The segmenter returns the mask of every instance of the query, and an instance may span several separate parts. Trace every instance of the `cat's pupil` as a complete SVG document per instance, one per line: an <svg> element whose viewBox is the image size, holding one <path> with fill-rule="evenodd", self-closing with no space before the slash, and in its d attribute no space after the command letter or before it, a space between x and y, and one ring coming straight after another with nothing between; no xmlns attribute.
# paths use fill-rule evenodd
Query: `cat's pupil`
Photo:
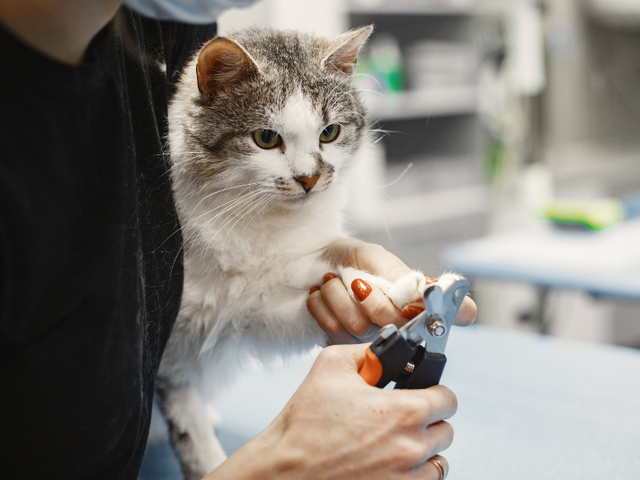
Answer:
<svg viewBox="0 0 640 480"><path fill-rule="evenodd" d="M322 131L320 135L320 141L324 143L329 143L333 141L338 137L340 130L339 124L331 124Z"/></svg>
<svg viewBox="0 0 640 480"><path fill-rule="evenodd" d="M270 144L275 138L277 134L274 131L270 130L262 130L261 135L261 140L266 144Z"/></svg>

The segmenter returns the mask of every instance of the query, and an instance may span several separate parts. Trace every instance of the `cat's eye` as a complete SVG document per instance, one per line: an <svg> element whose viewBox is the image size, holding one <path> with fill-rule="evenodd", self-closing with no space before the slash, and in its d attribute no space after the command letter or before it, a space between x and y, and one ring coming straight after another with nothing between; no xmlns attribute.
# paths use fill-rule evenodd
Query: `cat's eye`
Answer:
<svg viewBox="0 0 640 480"><path fill-rule="evenodd" d="M326 127L321 133L319 138L321 142L325 143L329 143L334 141L338 136L340 132L340 125L337 124L333 124Z"/></svg>
<svg viewBox="0 0 640 480"><path fill-rule="evenodd" d="M274 148L282 144L282 139L280 135L274 131L266 129L260 129L253 132L253 138L256 144L261 148L265 149L269 149Z"/></svg>

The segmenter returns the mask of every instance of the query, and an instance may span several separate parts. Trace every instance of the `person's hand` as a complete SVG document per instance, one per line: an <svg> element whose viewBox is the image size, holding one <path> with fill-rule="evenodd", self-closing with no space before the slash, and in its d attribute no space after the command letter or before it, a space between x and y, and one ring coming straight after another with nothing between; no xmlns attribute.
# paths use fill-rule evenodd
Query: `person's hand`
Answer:
<svg viewBox="0 0 640 480"><path fill-rule="evenodd" d="M441 476L436 466L427 460L435 456L443 466L446 474L449 468L445 458L436 455L451 444L453 437L452 427L443 420L452 416L458 407L455 395L443 385L421 390L383 390L368 385L357 373L364 360L367 344L327 347L319 356L310 373L278 417L264 432L241 448L206 479L311 479L354 480L365 479L406 480L410 479L437 480Z"/></svg>
<svg viewBox="0 0 640 480"><path fill-rule="evenodd" d="M382 326L393 324L399 327L425 309L421 298L401 312L376 285L369 285L364 282L359 283L354 290L356 301L354 301L347 290L351 285L345 286L340 279L328 272L323 279L324 285L313 288L307 300L307 309L329 337L332 344L351 343L358 343L358 339L365 338L375 325ZM334 242L328 247L326 255L331 264L344 266L364 270L393 282L412 271L401 260L380 246L345 237ZM477 311L476 304L466 296L453 323L457 325L469 325L475 320Z"/></svg>

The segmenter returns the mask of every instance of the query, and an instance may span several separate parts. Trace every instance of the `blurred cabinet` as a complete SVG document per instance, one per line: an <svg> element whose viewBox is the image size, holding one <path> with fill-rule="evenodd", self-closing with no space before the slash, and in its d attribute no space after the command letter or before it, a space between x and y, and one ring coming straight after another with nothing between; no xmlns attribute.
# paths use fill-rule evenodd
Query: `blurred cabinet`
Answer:
<svg viewBox="0 0 640 480"><path fill-rule="evenodd" d="M369 90L375 90L375 85L368 83L364 96L372 117L379 120L381 129L401 133L388 135L384 140L390 162L421 155L426 157L472 155L477 153L476 115L477 111L477 95L476 74L478 58L473 42L475 16L473 8L468 2L424 1L411 1L379 2L362 0L352 3L349 18L352 27L374 23L375 29L369 48L363 54L376 55L377 50L389 50L389 43L394 42L399 50L402 80L402 90L396 91L384 90L381 95L372 94ZM388 51L381 55L390 55Z"/></svg>
<svg viewBox="0 0 640 480"><path fill-rule="evenodd" d="M438 274L440 252L450 243L481 235L484 231L488 209L487 193L483 183L478 111L478 93L477 76L480 57L475 44L476 20L475 0L398 0L392 1L352 0L348 14L351 28L374 23L375 29L368 45L359 57L356 84L360 89L371 118L377 121L375 128L385 152L384 173L386 186L377 195L384 200L371 208L376 211L368 223L358 225L360 238L385 245L406 262Z"/></svg>
<svg viewBox="0 0 640 480"><path fill-rule="evenodd" d="M581 189L594 189L584 195L605 195L629 193L640 190L640 57L640 3L636 0L559 0L547 3L545 16L548 52L548 87L543 97L543 115L546 158L552 170L559 194L580 194Z"/></svg>

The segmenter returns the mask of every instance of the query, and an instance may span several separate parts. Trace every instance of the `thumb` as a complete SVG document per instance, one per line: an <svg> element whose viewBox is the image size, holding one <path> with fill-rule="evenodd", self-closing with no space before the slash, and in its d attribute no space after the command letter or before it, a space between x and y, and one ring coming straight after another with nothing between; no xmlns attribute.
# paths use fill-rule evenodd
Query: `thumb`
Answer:
<svg viewBox="0 0 640 480"><path fill-rule="evenodd" d="M323 349L313 366L312 371L316 369L316 373L321 373L330 372L333 376L337 373L343 373L346 375L357 373L364 363L366 351L370 343L363 344L343 345L332 345Z"/></svg>

